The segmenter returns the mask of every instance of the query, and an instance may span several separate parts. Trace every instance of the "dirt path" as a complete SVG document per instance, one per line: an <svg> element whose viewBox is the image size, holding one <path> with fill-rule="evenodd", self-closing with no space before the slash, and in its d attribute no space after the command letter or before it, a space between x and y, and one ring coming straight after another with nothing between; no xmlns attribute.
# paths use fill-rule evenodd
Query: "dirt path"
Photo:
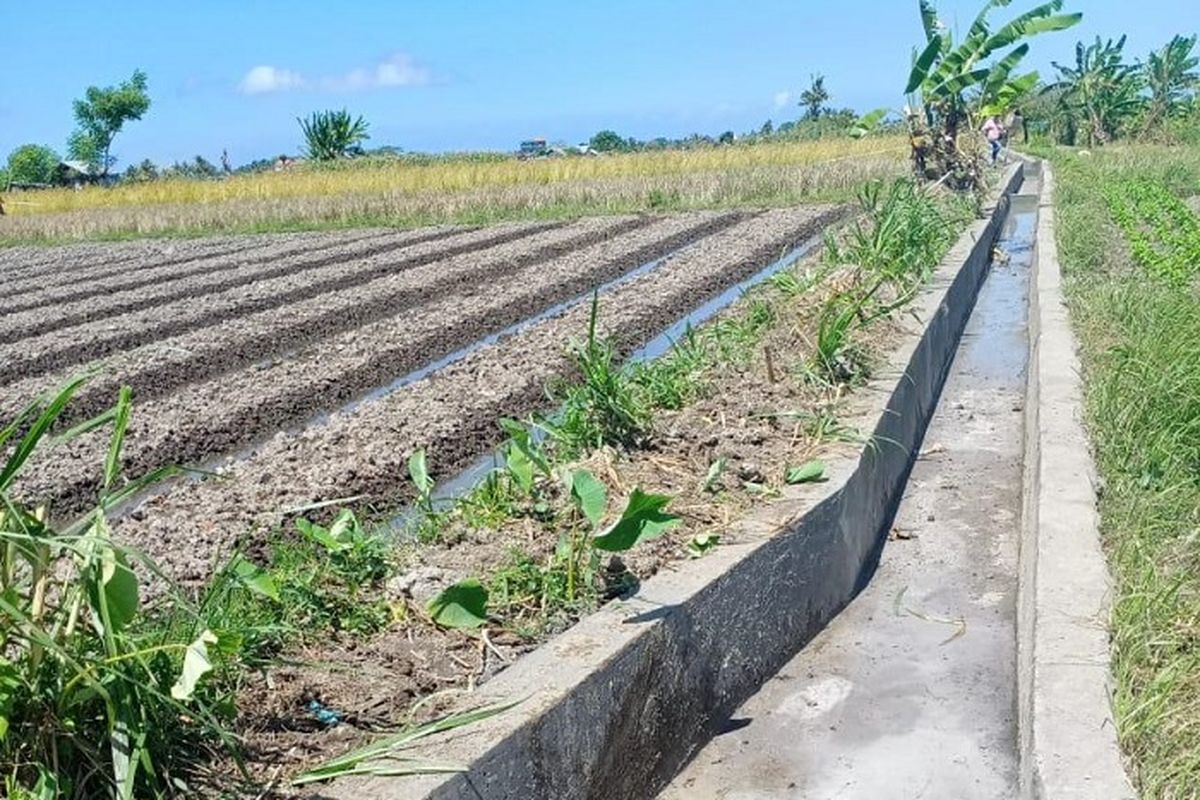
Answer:
<svg viewBox="0 0 1200 800"><path fill-rule="evenodd" d="M729 719L724 728L659 797L663 800L874 800L885 797L1008 800L1016 795L1015 648L1016 557L1020 518L1030 250L1013 251L1009 264L995 266L979 298L895 520L894 529L871 583L833 622Z"/></svg>

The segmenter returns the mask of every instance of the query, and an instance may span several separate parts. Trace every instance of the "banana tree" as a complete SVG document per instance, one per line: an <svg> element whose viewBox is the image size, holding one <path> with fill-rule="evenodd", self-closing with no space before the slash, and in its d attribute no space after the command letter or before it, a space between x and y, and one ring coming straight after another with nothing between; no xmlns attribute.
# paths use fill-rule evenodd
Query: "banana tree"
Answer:
<svg viewBox="0 0 1200 800"><path fill-rule="evenodd" d="M1150 94L1150 101L1144 127L1146 131L1151 131L1159 125L1186 100L1190 92L1200 85L1200 75L1195 71L1200 64L1200 58L1192 54L1198 40L1196 35L1187 37L1176 35L1169 43L1159 50L1151 53L1143 69L1146 83Z"/></svg>
<svg viewBox="0 0 1200 800"><path fill-rule="evenodd" d="M1107 143L1138 114L1142 107L1143 76L1139 67L1125 62L1122 52L1127 38L1123 36L1115 42L1111 40L1102 41L1098 36L1093 44L1086 46L1081 42L1077 43L1074 65L1053 64L1060 80L1045 88L1047 92L1058 91L1069 108L1083 120L1088 146Z"/></svg>
<svg viewBox="0 0 1200 800"><path fill-rule="evenodd" d="M912 136L913 158L917 171L930 178L953 177L952 183L965 187L974 183L975 158L959 150L959 137L964 125L971 125L978 116L1006 113L1017 99L1029 93L1039 80L1036 72L1013 74L1030 49L1027 39L1035 35L1067 29L1081 21L1082 13L1060 14L1064 0L1051 0L1018 16L995 30L989 19L994 9L1009 6L1013 0L988 0L960 42L940 19L931 0L919 0L919 10L927 43L915 51L905 94L909 96L908 119Z"/></svg>

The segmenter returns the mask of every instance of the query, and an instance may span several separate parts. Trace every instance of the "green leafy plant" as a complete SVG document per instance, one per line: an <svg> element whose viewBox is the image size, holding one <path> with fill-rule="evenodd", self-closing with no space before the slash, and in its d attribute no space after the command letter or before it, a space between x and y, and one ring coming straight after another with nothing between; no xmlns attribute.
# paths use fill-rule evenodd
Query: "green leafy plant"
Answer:
<svg viewBox="0 0 1200 800"><path fill-rule="evenodd" d="M327 528L302 518L296 521L296 529L302 538L298 544L282 538L272 549L271 565L258 580L269 579L278 597L281 614L279 622L299 631L347 631L359 633L370 633L385 628L391 616L379 590L390 572L391 545L379 534L366 532L354 513L347 509L339 512ZM251 587L270 592L264 584L251 582Z"/></svg>
<svg viewBox="0 0 1200 800"><path fill-rule="evenodd" d="M428 601L426 609L431 619L437 624L447 628L470 629L482 627L487 623L488 607L488 591L477 578L468 578L445 589Z"/></svg>
<svg viewBox="0 0 1200 800"><path fill-rule="evenodd" d="M1123 50L1127 39L1123 36L1116 41L1096 39L1091 45L1086 46L1081 42L1076 44L1074 65L1064 65L1053 62L1059 78L1042 91L1056 94L1064 110L1079 121L1072 123L1071 130L1083 127L1088 145L1104 144L1114 138L1134 119L1142 105L1143 76L1140 68L1124 61Z"/></svg>
<svg viewBox="0 0 1200 800"><path fill-rule="evenodd" d="M972 126L972 102L977 113L999 114L1008 110L1006 104L1029 92L1039 80L1036 71L1014 77L1014 73L1031 48L1024 40L1043 33L1065 30L1079 23L1083 14L1059 14L1064 1L1056 0L1041 4L993 30L990 19L993 9L1010 5L1011 0L987 0L963 39L957 42L951 28L940 20L932 0L920 0L919 9L926 42L915 50L905 92L910 97L908 119L912 140L912 160L918 177L949 181L958 188L972 188L979 179L981 168L976 150L960 147L960 132Z"/></svg>
<svg viewBox="0 0 1200 800"><path fill-rule="evenodd" d="M799 466L787 468L785 472L785 482L790 485L818 482L825 480L826 465L821 460L811 460Z"/></svg>
<svg viewBox="0 0 1200 800"><path fill-rule="evenodd" d="M82 378L37 401L0 430L0 452L8 453L0 474L0 759L4 764L9 794L139 797L167 792L171 765L179 761L184 739L214 738L233 747L217 716L196 693L221 649L222 636L206 627L173 587L166 585L168 601L189 622L187 634L176 639L146 623L135 564L165 579L145 557L113 541L107 517L113 508L143 489L177 472L162 468L133 481L120 482L121 451L131 411L131 391L124 387L114 408L57 436L61 442L108 425L112 430L96 507L75 522L61 527L51 523L45 508L27 505L13 487L33 454L48 444L48 436L82 383Z"/></svg>
<svg viewBox="0 0 1200 800"><path fill-rule="evenodd" d="M361 153L361 143L369 139L368 124L363 117L353 118L347 110L343 109L336 111L313 112L308 118L297 118L305 141L306 154L316 161L330 161Z"/></svg>
<svg viewBox="0 0 1200 800"><path fill-rule="evenodd" d="M600 337L598 331L599 297L594 293L586 341L574 343L572 354L580 379L556 393L563 406L558 421L542 420L541 424L565 455L569 456L608 445L619 446L636 446L642 441L651 421L650 407L639 385L620 365L617 349L610 340Z"/></svg>

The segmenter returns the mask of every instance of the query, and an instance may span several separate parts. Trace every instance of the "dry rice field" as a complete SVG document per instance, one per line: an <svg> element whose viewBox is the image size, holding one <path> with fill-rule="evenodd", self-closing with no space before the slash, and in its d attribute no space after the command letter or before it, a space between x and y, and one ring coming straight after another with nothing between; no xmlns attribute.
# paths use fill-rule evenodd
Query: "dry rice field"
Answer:
<svg viewBox="0 0 1200 800"><path fill-rule="evenodd" d="M411 500L403 466L414 449L425 448L442 475L461 468L499 442L498 416L521 416L546 405L546 383L570 373L566 342L585 333L593 288L603 285L601 326L626 352L642 344L703 302L753 274L846 215L840 206L810 206L767 211L704 211L457 227L220 237L191 241L76 245L51 249L11 248L0 252L0 414L10 417L36 396L83 372L93 374L70 408L70 421L79 421L111 405L121 384L132 386L136 403L124 453L126 473L135 476L165 463L203 467L221 476L176 481L117 520L117 535L144 550L172 576L188 582L204 579L219 555L250 532L272 530L295 508L351 497L380 512ZM23 479L23 492L51 500L52 515L66 518L87 508L95 492L106 443L99 431L40 454Z"/></svg>

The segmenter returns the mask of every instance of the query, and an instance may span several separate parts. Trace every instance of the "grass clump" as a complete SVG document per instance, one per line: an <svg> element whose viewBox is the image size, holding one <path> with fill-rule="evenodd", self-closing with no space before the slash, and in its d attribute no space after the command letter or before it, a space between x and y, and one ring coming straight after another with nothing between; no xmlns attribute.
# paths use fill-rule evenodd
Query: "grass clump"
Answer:
<svg viewBox="0 0 1200 800"><path fill-rule="evenodd" d="M143 603L138 572L154 574L154 567L137 553L112 540L108 513L126 498L169 473L167 469L121 485L120 457L131 404L131 390L123 388L117 404L109 411L51 440L49 433L83 381L75 381L53 396L35 402L0 431L0 445L9 455L0 470L0 770L7 797L158 797L186 789L188 754L200 744L231 743L213 694L204 690L207 676L234 642L234 633L212 629L174 587L166 585L164 602L180 622L168 630L156 624ZM96 506L75 523L61 527L50 520L47 509L23 504L13 487L33 452L106 425L112 431Z"/></svg>
<svg viewBox="0 0 1200 800"><path fill-rule="evenodd" d="M1115 584L1112 626L1115 713L1118 733L1142 797L1152 800L1193 797L1200 782L1200 540L1200 338L1200 299L1195 280L1195 256L1186 255L1196 219L1177 201L1200 188L1200 148L1127 147L1085 156L1056 152L1058 236L1072 318L1080 339L1085 376L1087 420L1104 489L1099 502L1104 541Z"/></svg>
<svg viewBox="0 0 1200 800"><path fill-rule="evenodd" d="M860 192L859 203L864 215L841 236L827 236L825 256L829 269L851 269L851 276L843 291L834 293L821 311L810 373L814 378L836 384L853 382L867 376L865 353L855 344L853 333L906 306L926 282L966 222L973 214L969 202L957 195L939 193L917 187L911 180L903 179L885 187L878 182L869 184Z"/></svg>

